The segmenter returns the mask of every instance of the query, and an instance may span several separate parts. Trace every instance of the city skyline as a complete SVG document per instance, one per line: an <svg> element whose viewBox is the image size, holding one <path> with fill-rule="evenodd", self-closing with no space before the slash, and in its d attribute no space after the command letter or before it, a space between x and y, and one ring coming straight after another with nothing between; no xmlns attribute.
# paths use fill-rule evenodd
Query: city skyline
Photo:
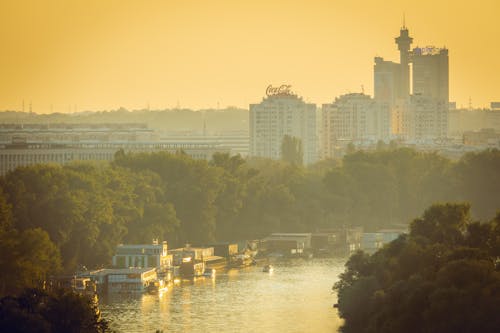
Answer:
<svg viewBox="0 0 500 333"><path fill-rule="evenodd" d="M433 45L450 49L450 101L456 101L458 106L468 106L470 97L475 107L485 107L499 99L500 63L495 59L499 47L492 43L486 49L484 40L495 40L500 31L494 20L500 6L495 0L480 3L456 4L451 8L443 1L422 1L417 4L407 1L386 1L383 6L374 1L352 3L315 0L306 4L301 2L259 1L245 4L222 1L200 2L151 1L145 4L131 1L74 1L62 4L55 1L27 1L20 3L2 3L0 14L0 40L4 46L0 59L0 67L4 74L0 78L0 110L21 110L24 99L24 110L39 113L116 109L122 106L128 109L161 109L179 106L194 109L233 106L244 108L260 100L269 84L290 83L305 100L320 105L346 93L364 91L373 97L373 58L382 55L385 60L398 61L398 50L394 40L403 24L403 11L413 40L413 47Z"/></svg>

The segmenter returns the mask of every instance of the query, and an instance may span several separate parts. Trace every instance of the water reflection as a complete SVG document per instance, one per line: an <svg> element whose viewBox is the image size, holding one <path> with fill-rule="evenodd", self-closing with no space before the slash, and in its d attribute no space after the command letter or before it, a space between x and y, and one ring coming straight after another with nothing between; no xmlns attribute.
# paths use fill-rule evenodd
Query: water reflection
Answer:
<svg viewBox="0 0 500 333"><path fill-rule="evenodd" d="M312 260L292 260L273 263L274 270L272 274L262 272L261 266L217 272L216 278L201 278L190 281L184 281L165 292L158 295L110 295L101 299L101 309L104 317L111 321L113 328L120 332L154 332L159 329L166 332L336 332L341 322L332 306L336 301L336 296L330 292L332 285L343 268L344 260L336 259L314 259Z"/></svg>

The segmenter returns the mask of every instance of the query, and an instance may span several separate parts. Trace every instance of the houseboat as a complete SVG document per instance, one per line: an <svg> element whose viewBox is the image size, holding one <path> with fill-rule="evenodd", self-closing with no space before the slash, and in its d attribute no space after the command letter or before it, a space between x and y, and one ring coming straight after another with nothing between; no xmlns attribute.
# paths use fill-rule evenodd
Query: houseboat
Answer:
<svg viewBox="0 0 500 333"><path fill-rule="evenodd" d="M116 269L101 269L87 272L85 275L96 283L98 291L102 293L140 293L145 292L149 284L158 280L157 273L155 268L118 268Z"/></svg>

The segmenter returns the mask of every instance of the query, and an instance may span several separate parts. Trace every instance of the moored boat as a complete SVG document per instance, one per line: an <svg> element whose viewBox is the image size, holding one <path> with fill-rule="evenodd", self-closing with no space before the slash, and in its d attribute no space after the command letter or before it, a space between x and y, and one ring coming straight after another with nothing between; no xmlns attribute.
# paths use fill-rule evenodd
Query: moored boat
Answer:
<svg viewBox="0 0 500 333"><path fill-rule="evenodd" d="M158 294L160 293L168 290L168 286L165 282L164 280L156 280L158 281L151 282L147 287L147 292L150 294Z"/></svg>
<svg viewBox="0 0 500 333"><path fill-rule="evenodd" d="M216 274L216 269L210 268L206 268L203 274L203 276L208 277L215 278Z"/></svg>
<svg viewBox="0 0 500 333"><path fill-rule="evenodd" d="M232 257L231 260L231 264L230 266L234 268L242 267L246 267L254 264L254 258L247 254L239 254L237 255Z"/></svg>
<svg viewBox="0 0 500 333"><path fill-rule="evenodd" d="M263 268L263 272L270 273L272 273L274 269L272 265L268 264L269 265L265 265Z"/></svg>

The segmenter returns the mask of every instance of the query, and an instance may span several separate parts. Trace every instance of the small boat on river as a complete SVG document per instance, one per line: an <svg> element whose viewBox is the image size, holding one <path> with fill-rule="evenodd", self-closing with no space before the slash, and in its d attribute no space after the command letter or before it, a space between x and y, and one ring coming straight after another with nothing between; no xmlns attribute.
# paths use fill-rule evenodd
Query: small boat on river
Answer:
<svg viewBox="0 0 500 333"><path fill-rule="evenodd" d="M253 257L248 254L240 254L236 255L231 258L231 263L230 267L235 268L241 268L250 266L256 263L255 262L253 258Z"/></svg>
<svg viewBox="0 0 500 333"><path fill-rule="evenodd" d="M168 286L165 282L164 280L158 280L149 284L146 289L149 294L158 294L160 293L168 290Z"/></svg>
<svg viewBox="0 0 500 333"><path fill-rule="evenodd" d="M270 273L272 273L274 269L272 265L268 264L269 265L265 265L263 268L263 272Z"/></svg>
<svg viewBox="0 0 500 333"><path fill-rule="evenodd" d="M216 274L216 269L210 268L206 268L203 274L204 278L205 277L215 278Z"/></svg>

